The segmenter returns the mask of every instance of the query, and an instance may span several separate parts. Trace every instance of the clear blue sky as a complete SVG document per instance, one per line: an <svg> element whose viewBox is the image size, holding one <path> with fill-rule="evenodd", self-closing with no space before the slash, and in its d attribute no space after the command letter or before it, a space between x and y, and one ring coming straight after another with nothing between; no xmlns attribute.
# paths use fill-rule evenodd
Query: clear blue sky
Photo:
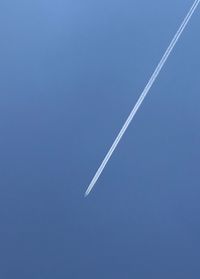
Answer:
<svg viewBox="0 0 200 279"><path fill-rule="evenodd" d="M199 7L158 79L119 146L91 195L84 200L84 193L92 177L145 85L167 46L193 1L183 0L166 1L156 0L149 1L111 0L94 1L90 0L48 0L1 0L0 5L0 162L0 278L5 279L83 279L147 279L184 279L200 277L200 219L200 147L200 97L199 93L200 45L199 29L200 23L200 11Z"/></svg>

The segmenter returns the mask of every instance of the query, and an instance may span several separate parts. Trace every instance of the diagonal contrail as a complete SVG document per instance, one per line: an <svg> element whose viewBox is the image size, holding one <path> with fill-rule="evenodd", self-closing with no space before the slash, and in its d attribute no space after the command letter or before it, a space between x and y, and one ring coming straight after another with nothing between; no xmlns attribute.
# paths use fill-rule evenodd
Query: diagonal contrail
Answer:
<svg viewBox="0 0 200 279"><path fill-rule="evenodd" d="M112 155L127 129L134 117L136 113L142 104L149 91L154 83L172 51L183 32L197 7L200 2L200 0L195 0L193 4L188 13L184 19L175 35L172 40L157 66L151 77L136 103L128 117L120 131L113 143L107 154L101 164L92 180L87 189L85 193L85 198L90 193L100 176L107 164Z"/></svg>

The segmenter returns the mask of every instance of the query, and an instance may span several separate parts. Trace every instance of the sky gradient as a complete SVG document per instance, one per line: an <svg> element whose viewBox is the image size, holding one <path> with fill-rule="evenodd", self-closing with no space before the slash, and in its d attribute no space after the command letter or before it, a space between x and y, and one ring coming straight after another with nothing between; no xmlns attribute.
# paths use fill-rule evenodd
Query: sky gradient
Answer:
<svg viewBox="0 0 200 279"><path fill-rule="evenodd" d="M107 0L100 1L60 0L27 0L3 0L0 4L0 32L1 36L0 53L0 150L0 277L7 279L72 279L86 278L91 279L147 279L178 279L199 278L200 236L200 178L199 174L200 158L200 97L199 93L200 45L199 29L200 23L200 7L196 12L148 96L90 196L85 200L84 193L92 177L140 94L193 1L175 0L171 3L158 0L149 1Z"/></svg>

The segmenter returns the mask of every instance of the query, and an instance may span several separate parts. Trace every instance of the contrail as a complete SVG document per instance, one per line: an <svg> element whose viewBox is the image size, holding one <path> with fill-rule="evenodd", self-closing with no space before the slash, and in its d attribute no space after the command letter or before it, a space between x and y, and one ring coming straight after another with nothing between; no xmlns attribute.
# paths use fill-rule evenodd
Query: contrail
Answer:
<svg viewBox="0 0 200 279"><path fill-rule="evenodd" d="M130 124L138 110L142 104L149 91L156 80L159 74L166 62L168 58L178 41L183 32L200 2L200 0L195 0L192 6L181 24L178 30L174 36L170 44L161 59L152 75L147 84L136 103L124 124L108 152L97 171L87 189L85 193L85 197L88 196L107 164L112 155L123 136Z"/></svg>

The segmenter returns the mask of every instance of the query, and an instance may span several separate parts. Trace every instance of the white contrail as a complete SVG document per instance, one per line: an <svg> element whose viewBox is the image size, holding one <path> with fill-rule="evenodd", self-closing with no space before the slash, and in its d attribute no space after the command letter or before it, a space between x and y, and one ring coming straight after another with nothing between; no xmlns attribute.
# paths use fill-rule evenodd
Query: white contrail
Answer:
<svg viewBox="0 0 200 279"><path fill-rule="evenodd" d="M156 68L147 84L140 96L134 107L128 117L116 138L113 143L111 147L101 164L92 180L87 189L85 193L85 197L90 193L100 176L112 155L127 129L144 100L148 93L158 76L164 65L180 37L200 2L200 0L195 0L193 4L178 30L172 40Z"/></svg>

